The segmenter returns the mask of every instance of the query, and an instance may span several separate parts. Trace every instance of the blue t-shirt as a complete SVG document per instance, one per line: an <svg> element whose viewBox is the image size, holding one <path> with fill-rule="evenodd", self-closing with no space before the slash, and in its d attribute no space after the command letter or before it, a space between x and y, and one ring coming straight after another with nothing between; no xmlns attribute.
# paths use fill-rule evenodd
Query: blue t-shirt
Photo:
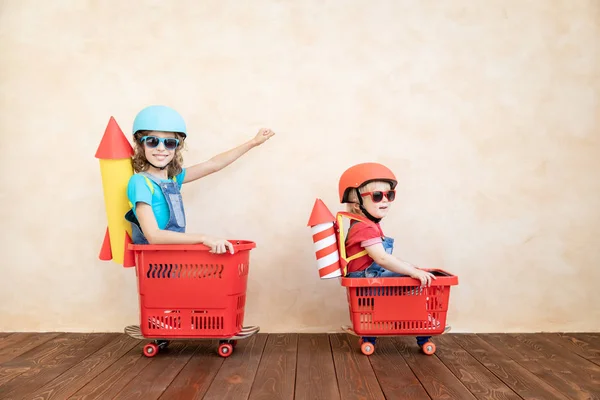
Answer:
<svg viewBox="0 0 600 400"><path fill-rule="evenodd" d="M134 174L128 182L127 193L128 198L137 219L136 207L134 206L139 202L145 203L151 205L158 224L159 229L164 229L168 223L169 217L169 208L163 193L159 186L151 180L149 179L150 182L154 188L154 192L153 194L144 176L140 174ZM180 190L185 177L186 170L184 168L181 173L175 176L176 181Z"/></svg>

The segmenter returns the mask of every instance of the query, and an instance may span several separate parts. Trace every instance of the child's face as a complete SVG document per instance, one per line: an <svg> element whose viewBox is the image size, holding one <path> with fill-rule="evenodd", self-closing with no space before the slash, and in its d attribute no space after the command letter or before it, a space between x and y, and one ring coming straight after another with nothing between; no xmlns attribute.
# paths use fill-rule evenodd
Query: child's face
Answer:
<svg viewBox="0 0 600 400"><path fill-rule="evenodd" d="M158 146L152 147L156 144L156 140L152 137L160 138L177 139L176 133L168 132L152 131L146 135L151 138L142 141L141 145L144 146L145 154L146 158L150 163L159 168L166 166L174 157L176 148L172 148L173 141L159 141Z"/></svg>
<svg viewBox="0 0 600 400"><path fill-rule="evenodd" d="M378 202L373 202L373 194L366 194L373 192L382 192L386 194L391 190L390 184L386 182L370 182L366 187L366 192L363 192L361 195L364 207L373 217L378 218L384 218L387 214L391 204L386 195L382 196L382 200Z"/></svg>

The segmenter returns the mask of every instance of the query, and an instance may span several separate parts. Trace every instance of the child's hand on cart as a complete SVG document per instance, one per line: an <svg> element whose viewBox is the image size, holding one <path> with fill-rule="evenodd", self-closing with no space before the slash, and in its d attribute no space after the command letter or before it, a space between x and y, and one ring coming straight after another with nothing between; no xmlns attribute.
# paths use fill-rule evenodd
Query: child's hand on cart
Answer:
<svg viewBox="0 0 600 400"><path fill-rule="evenodd" d="M433 282L431 281L436 279L436 277L431 273L423 270L416 266L412 266L414 267L414 272L409 275L413 278L420 280L421 283L421 287L427 286L428 288L431 284Z"/></svg>
<svg viewBox="0 0 600 400"><path fill-rule="evenodd" d="M234 248L233 244L226 240L217 238L209 237L202 243L210 248L209 253L222 254L228 251L232 254L234 254Z"/></svg>

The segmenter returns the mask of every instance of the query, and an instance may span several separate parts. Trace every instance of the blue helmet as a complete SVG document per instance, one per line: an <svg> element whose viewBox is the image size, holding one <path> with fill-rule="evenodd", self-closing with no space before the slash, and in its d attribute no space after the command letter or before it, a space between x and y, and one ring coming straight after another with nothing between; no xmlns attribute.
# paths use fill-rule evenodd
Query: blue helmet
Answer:
<svg viewBox="0 0 600 400"><path fill-rule="evenodd" d="M182 133L185 138L187 136L186 125L182 116L176 111L170 107L159 105L153 105L145 108L140 111L135 118L133 125L133 134L141 130L172 132Z"/></svg>

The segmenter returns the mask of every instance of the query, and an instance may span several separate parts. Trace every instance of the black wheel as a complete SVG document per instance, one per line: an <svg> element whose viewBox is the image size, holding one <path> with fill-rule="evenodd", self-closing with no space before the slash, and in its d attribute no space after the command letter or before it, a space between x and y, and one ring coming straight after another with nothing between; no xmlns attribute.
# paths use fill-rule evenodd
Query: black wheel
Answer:
<svg viewBox="0 0 600 400"><path fill-rule="evenodd" d="M158 348L162 350L167 348L170 342L171 341L165 340L155 340L154 342L158 347Z"/></svg>

